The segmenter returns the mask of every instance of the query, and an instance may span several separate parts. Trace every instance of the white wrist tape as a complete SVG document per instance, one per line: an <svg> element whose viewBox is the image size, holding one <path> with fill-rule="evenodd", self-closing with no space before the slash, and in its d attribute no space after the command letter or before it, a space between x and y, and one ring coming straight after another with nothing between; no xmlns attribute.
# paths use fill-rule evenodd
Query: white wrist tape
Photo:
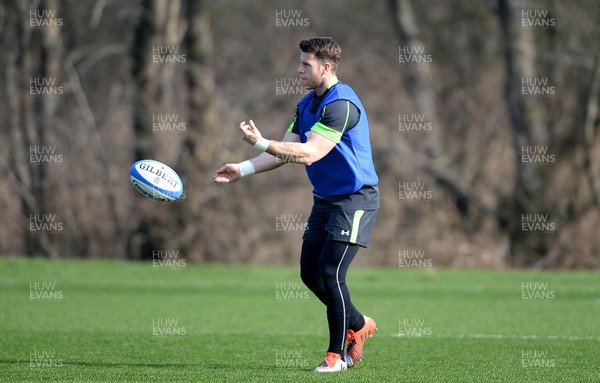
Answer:
<svg viewBox="0 0 600 383"><path fill-rule="evenodd" d="M264 152L268 149L269 146L271 141L262 137L255 143L254 147Z"/></svg>
<svg viewBox="0 0 600 383"><path fill-rule="evenodd" d="M244 161L239 164L240 168L240 176L243 177L254 174L255 173L255 169L251 162L252 161L247 160L245 161Z"/></svg>

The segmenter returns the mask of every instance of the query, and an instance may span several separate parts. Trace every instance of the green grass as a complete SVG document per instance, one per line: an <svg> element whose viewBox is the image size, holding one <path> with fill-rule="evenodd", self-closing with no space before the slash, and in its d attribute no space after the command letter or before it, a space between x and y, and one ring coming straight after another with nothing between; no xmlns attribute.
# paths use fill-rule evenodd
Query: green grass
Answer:
<svg viewBox="0 0 600 383"><path fill-rule="evenodd" d="M276 299L277 283L300 283L296 267L188 265L180 269L156 268L150 263L132 263L108 261L56 261L2 258L0 262L0 381L116 381L288 382L600 382L600 274L589 272L557 272L376 269L351 269L348 278L354 303L365 313L376 318L379 330L366 346L364 359L358 366L342 374L316 374L311 371L323 358L328 339L324 308L312 295L306 299L303 286L293 299ZM54 296L62 294L62 299L31 300L31 283L55 283ZM522 282L547 282L546 299L522 299ZM174 321L166 328L180 335L154 336L153 323L157 320ZM424 336L398 336L400 332L425 332ZM414 324L412 328L400 328L401 322ZM524 361L538 366L523 367Z"/></svg>

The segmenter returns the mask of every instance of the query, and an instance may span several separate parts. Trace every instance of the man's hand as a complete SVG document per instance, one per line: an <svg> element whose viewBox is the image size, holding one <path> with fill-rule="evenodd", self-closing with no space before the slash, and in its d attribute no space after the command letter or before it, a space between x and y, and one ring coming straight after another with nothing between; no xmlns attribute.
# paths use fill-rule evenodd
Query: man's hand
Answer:
<svg viewBox="0 0 600 383"><path fill-rule="evenodd" d="M247 142L254 146L256 143L262 136L251 119L247 125L245 121L240 122L240 129L244 135L243 139Z"/></svg>
<svg viewBox="0 0 600 383"><path fill-rule="evenodd" d="M240 169L239 164L226 164L221 168L217 170L214 176L214 181L219 184L230 183L235 182L241 178Z"/></svg>

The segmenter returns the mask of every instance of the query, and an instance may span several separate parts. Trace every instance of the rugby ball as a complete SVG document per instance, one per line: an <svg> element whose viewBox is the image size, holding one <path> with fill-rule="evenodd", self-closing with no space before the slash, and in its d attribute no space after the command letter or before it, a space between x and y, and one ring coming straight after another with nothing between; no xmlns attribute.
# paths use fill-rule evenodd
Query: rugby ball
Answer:
<svg viewBox="0 0 600 383"><path fill-rule="evenodd" d="M176 200L180 198L183 192L183 184L178 174L171 168L163 163L155 160L146 159L135 162L131 167L130 172L130 177L131 181L138 192L147 197L155 200L168 202Z"/></svg>

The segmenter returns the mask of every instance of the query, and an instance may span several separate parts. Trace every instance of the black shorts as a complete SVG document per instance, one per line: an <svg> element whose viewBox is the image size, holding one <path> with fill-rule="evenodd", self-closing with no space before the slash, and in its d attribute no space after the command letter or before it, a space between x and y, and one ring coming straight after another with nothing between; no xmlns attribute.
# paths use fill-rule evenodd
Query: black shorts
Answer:
<svg viewBox="0 0 600 383"><path fill-rule="evenodd" d="M324 212L319 211L313 207L307 225L303 238L304 240L320 244L324 243L327 239L339 241L358 245L363 247L367 247L374 227L378 210L364 210L360 209L347 211L343 210Z"/></svg>

